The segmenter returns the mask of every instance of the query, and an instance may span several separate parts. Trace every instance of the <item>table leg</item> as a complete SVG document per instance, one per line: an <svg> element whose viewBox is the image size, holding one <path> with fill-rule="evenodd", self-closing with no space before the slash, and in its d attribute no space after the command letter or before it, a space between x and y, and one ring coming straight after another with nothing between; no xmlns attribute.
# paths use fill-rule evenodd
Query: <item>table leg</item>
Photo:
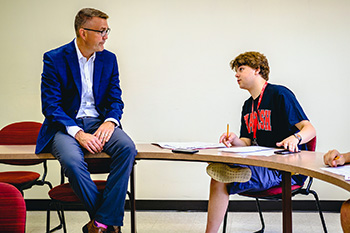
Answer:
<svg viewBox="0 0 350 233"><path fill-rule="evenodd" d="M291 191L291 173L289 172L282 171L282 198L283 226L283 233L292 233L292 210Z"/></svg>
<svg viewBox="0 0 350 233"><path fill-rule="evenodd" d="M130 200L131 204L131 208L130 212L131 218L131 233L136 233L136 218L135 214L136 210L135 191L135 176L134 178L135 173L134 170L136 162L133 166L130 176L130 190L131 196Z"/></svg>

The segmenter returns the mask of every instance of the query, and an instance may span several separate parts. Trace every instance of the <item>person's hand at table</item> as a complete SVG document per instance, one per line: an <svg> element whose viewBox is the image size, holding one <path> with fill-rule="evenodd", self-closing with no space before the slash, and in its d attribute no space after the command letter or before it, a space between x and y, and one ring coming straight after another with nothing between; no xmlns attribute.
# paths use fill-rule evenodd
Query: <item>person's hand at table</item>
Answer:
<svg viewBox="0 0 350 233"><path fill-rule="evenodd" d="M235 133L231 132L227 133L223 133L220 137L219 139L219 143L223 143L226 147L237 146L247 146L251 144L250 139L244 138L239 138Z"/></svg>
<svg viewBox="0 0 350 233"><path fill-rule="evenodd" d="M281 142L277 142L276 145L278 147L284 147L284 149L287 149L292 152L298 152L299 150L298 145L299 141L293 134L282 141Z"/></svg>
<svg viewBox="0 0 350 233"><path fill-rule="evenodd" d="M344 165L345 163L345 159L343 155L338 152L340 151L334 150L330 150L325 154L323 158L324 160L324 164L333 167L337 167L339 165Z"/></svg>
<svg viewBox="0 0 350 233"><path fill-rule="evenodd" d="M231 147L233 144L234 139L238 138L237 135L231 132L229 134L225 133L222 134L219 139L219 143L223 143L226 147Z"/></svg>

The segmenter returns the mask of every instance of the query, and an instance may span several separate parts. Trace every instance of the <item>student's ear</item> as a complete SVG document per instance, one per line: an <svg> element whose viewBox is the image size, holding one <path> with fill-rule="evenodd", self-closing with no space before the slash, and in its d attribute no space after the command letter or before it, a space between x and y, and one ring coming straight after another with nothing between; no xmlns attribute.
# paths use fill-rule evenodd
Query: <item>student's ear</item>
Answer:
<svg viewBox="0 0 350 233"><path fill-rule="evenodd" d="M258 69L255 69L255 75L261 74L260 73L260 68L256 68Z"/></svg>

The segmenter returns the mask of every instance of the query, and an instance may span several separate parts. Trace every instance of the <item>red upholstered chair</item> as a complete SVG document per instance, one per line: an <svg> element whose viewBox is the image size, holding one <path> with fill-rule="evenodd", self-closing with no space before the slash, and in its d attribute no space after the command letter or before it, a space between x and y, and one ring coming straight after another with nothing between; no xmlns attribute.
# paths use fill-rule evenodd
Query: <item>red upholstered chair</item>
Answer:
<svg viewBox="0 0 350 233"><path fill-rule="evenodd" d="M46 160L8 160L4 161L1 161L1 163L12 165L26 166L42 164L43 166L43 174L41 180L39 173L31 171L14 171L0 172L0 182L8 183L14 186L23 194L23 190L31 188L34 185L38 185L42 186L46 183L51 189L52 187L50 182L46 181L47 169L47 164ZM10 124L6 126L0 130L0 145L36 145L36 140L42 123L26 121L24 122L18 122Z"/></svg>
<svg viewBox="0 0 350 233"><path fill-rule="evenodd" d="M25 233L26 213L26 207L24 199L22 195L17 188L9 184L0 182L0 232L5 233Z"/></svg>
<svg viewBox="0 0 350 233"><path fill-rule="evenodd" d="M265 225L260 205L259 199L272 200L279 201L277 200L282 200L282 186L276 186L269 189L258 192L248 192L240 193L241 196L250 197L255 198L257 207L259 214L262 227L261 229L254 233L263 233L265 229ZM317 193L313 190L311 190L311 186L313 181L313 177L308 177L308 181L306 185L302 186L298 185L292 185L291 190L293 198L296 194L307 195L311 194L314 196L316 205L318 210L322 225L324 232L327 233L327 229L320 205L319 200ZM311 140L311 141L307 143L307 147L308 151L315 151L316 147L316 137ZM227 220L228 214L228 210L227 210L224 218L223 229L223 233L227 232L226 231Z"/></svg>
<svg viewBox="0 0 350 233"><path fill-rule="evenodd" d="M51 199L51 202L48 207L47 212L47 224L46 231L47 233L55 231L63 227L63 232L65 233L67 232L65 219L64 214L64 206L82 205L79 199L71 188L69 183L64 183L65 179L64 174L61 168L61 184L53 188L49 191L49 195ZM109 173L110 165L110 159L101 159L103 158L94 159L90 158L85 160L88 164L88 169L91 174L105 174ZM53 205L59 213L60 224L54 228L50 230L50 212ZM96 184L99 191L103 192L106 184L106 180L94 180L95 184ZM134 192L132 187L130 192L128 192L130 203L130 209L136 208L134 206ZM133 229L134 223L134 216L132 216L131 224Z"/></svg>

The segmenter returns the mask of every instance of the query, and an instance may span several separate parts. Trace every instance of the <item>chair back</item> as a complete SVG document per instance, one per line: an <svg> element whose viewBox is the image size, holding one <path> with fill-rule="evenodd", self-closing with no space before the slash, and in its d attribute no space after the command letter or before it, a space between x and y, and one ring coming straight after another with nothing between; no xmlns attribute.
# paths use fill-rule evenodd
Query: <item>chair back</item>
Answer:
<svg viewBox="0 0 350 233"><path fill-rule="evenodd" d="M37 122L34 122L28 121L26 122L17 122L6 126L0 130L0 145L35 145L36 143L37 137L42 124Z"/></svg>
<svg viewBox="0 0 350 233"><path fill-rule="evenodd" d="M35 145L40 129L42 124L37 122L27 121L22 122L18 122L10 124L6 126L0 130L0 145ZM38 164L44 162L41 160L28 160L24 161L14 160L9 160L5 161L1 161L1 163L9 164L14 165L31 165Z"/></svg>
<svg viewBox="0 0 350 233"><path fill-rule="evenodd" d="M316 149L316 135L314 138L310 140L307 144L307 150L310 151L315 151Z"/></svg>
<svg viewBox="0 0 350 233"><path fill-rule="evenodd" d="M1 232L23 233L25 232L26 212L26 207L24 199L22 195L18 189L13 186L9 184L0 182L0 226Z"/></svg>

